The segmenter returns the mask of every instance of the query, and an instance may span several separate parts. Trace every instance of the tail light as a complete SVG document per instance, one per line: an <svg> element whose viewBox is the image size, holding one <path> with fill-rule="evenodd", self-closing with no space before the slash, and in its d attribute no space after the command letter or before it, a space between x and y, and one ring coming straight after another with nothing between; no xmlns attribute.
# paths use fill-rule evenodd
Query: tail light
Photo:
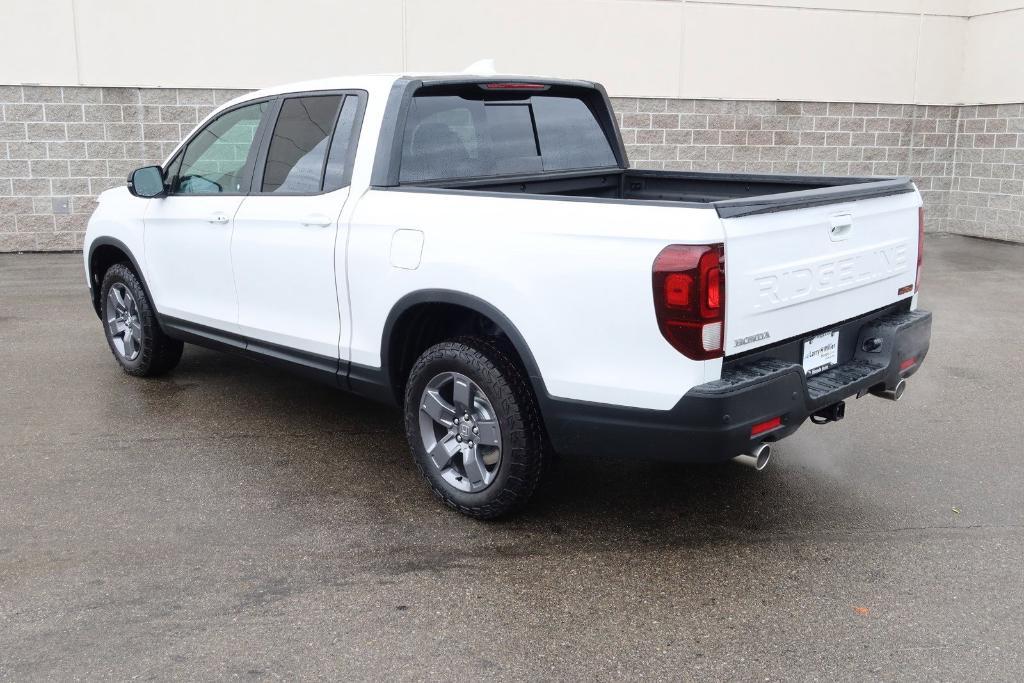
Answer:
<svg viewBox="0 0 1024 683"><path fill-rule="evenodd" d="M545 84L520 82L496 82L494 83L487 83L479 84L479 87L485 90L527 90L540 91L547 90L551 87Z"/></svg>
<svg viewBox="0 0 1024 683"><path fill-rule="evenodd" d="M656 315L661 332L673 347L691 359L704 360L721 357L723 353L723 327L725 303L724 254L723 244L709 245L670 245L660 252L653 265L653 291Z"/></svg>
<svg viewBox="0 0 1024 683"><path fill-rule="evenodd" d="M923 251L925 228L924 206L919 208L919 228L917 258L917 267L914 292L918 292L920 288L920 284L923 261Z"/></svg>

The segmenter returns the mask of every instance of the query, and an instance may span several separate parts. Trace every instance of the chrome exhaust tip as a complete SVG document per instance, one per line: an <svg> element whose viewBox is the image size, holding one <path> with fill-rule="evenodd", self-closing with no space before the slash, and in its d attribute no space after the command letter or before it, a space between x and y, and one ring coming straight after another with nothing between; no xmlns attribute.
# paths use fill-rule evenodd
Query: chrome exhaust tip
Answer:
<svg viewBox="0 0 1024 683"><path fill-rule="evenodd" d="M898 401L902 396L906 388L906 382L904 379L900 379L893 389L883 389L872 390L872 394L879 397L894 401Z"/></svg>
<svg viewBox="0 0 1024 683"><path fill-rule="evenodd" d="M771 457L771 446L767 443L760 443L751 453L738 455L733 458L734 461L741 464L752 468L756 471L761 471L767 467Z"/></svg>

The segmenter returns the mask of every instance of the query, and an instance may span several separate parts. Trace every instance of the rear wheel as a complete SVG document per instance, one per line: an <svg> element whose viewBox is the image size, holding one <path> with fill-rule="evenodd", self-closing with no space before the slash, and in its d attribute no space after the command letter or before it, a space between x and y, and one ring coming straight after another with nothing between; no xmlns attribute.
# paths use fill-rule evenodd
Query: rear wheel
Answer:
<svg viewBox="0 0 1024 683"><path fill-rule="evenodd" d="M124 262L110 266L103 279L100 291L101 312L107 341L114 357L127 374L143 377L159 375L173 369L180 359L183 348L182 342L169 338L160 328L151 304L136 274Z"/></svg>
<svg viewBox="0 0 1024 683"><path fill-rule="evenodd" d="M467 515L482 519L493 519L520 509L531 497L540 479L544 457L544 444L540 422L533 395L522 371L502 348L485 338L465 337L435 345L422 354L411 370L405 397L405 421L407 437L418 467L436 496L449 506Z"/></svg>

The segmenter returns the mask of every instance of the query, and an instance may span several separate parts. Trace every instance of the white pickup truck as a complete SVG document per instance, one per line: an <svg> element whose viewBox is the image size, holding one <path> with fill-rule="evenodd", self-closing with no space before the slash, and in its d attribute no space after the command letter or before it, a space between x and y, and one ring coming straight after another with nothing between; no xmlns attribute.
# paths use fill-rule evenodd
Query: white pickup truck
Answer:
<svg viewBox="0 0 1024 683"><path fill-rule="evenodd" d="M920 194L907 178L801 177L631 170L608 98L596 83L538 78L454 75L376 75L293 84L250 93L215 110L161 165L137 169L126 186L103 192L87 231L83 256L91 297L116 361L132 376L153 376L175 367L185 341L286 364L338 387L404 408L408 444L434 494L463 513L489 519L522 507L536 488L546 457L561 452L667 457L690 461L740 460L762 468L773 444L804 423L835 421L844 416L844 399L870 394L896 399L929 350L931 314L916 309L924 228Z"/></svg>

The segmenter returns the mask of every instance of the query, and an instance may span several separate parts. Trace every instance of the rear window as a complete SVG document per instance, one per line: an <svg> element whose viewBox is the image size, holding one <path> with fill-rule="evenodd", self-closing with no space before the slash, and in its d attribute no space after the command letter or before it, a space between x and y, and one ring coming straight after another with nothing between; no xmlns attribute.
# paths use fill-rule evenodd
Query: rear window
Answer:
<svg viewBox="0 0 1024 683"><path fill-rule="evenodd" d="M589 104L579 95L490 92L473 85L460 87L459 92L419 93L412 98L403 139L400 181L424 181L614 167L617 163L611 145Z"/></svg>

